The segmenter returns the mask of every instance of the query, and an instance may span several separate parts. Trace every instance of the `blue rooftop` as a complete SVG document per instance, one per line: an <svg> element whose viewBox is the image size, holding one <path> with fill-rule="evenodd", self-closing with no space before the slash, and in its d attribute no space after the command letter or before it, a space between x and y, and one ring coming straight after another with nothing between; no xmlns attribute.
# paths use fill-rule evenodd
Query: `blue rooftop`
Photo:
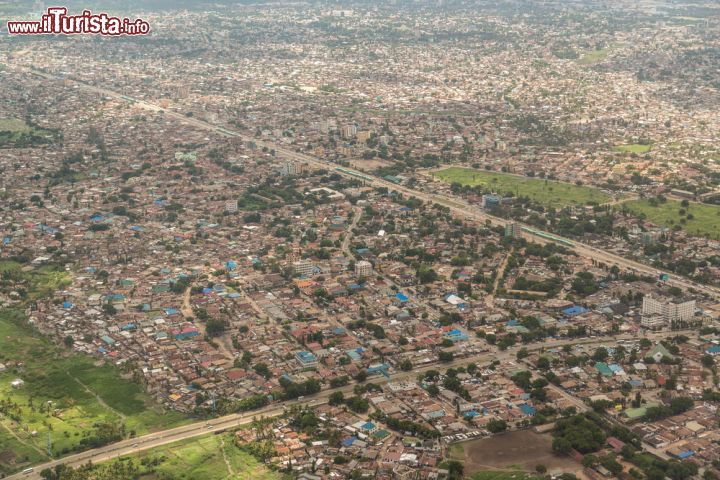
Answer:
<svg viewBox="0 0 720 480"><path fill-rule="evenodd" d="M409 298L407 296L400 292L399 292L395 295L396 299L397 299L402 302L406 302Z"/></svg>
<svg viewBox="0 0 720 480"><path fill-rule="evenodd" d="M582 314L588 312L588 310L581 306L573 306L562 310L563 314L567 316L574 316Z"/></svg>
<svg viewBox="0 0 720 480"><path fill-rule="evenodd" d="M531 416L535 415L536 411L536 409L529 405L524 403L519 405L520 410L525 414Z"/></svg>
<svg viewBox="0 0 720 480"><path fill-rule="evenodd" d="M303 364L313 363L317 362L317 357L313 354L310 352L304 351L296 354L296 356L300 362L305 363Z"/></svg>

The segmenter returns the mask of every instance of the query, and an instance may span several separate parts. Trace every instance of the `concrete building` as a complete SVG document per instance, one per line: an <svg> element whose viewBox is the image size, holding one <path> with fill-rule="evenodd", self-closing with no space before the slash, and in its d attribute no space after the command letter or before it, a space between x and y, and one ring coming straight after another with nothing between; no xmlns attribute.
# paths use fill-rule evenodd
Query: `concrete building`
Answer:
<svg viewBox="0 0 720 480"><path fill-rule="evenodd" d="M287 162L280 167L280 172L281 176L299 175L303 173L303 166L299 164L290 162Z"/></svg>
<svg viewBox="0 0 720 480"><path fill-rule="evenodd" d="M643 299L641 324L643 321L649 324L656 325L660 320L651 317L659 316L662 321L666 325L672 322L679 321L686 321L693 318L695 310L695 300L683 301L678 301L674 299L655 296L651 294L646 294ZM648 317L647 321L644 317Z"/></svg>
<svg viewBox="0 0 720 480"><path fill-rule="evenodd" d="M358 126L350 124L352 125L346 125L341 128L341 134L343 138L348 139L355 137L357 133L357 127Z"/></svg>
<svg viewBox="0 0 720 480"><path fill-rule="evenodd" d="M522 238L522 233L521 226L517 223L511 222L506 224L505 229L505 237Z"/></svg>
<svg viewBox="0 0 720 480"><path fill-rule="evenodd" d="M225 210L230 213L236 213L238 210L238 204L237 200L230 200L226 202L225 206Z"/></svg>
<svg viewBox="0 0 720 480"><path fill-rule="evenodd" d="M641 317L641 327L652 330L659 329L667 325L667 323L662 315L658 314L646 315L643 314Z"/></svg>
<svg viewBox="0 0 720 480"><path fill-rule="evenodd" d="M355 264L355 272L356 276L361 277L368 277L372 275L373 269L372 264L368 261L363 260L359 261Z"/></svg>
<svg viewBox="0 0 720 480"><path fill-rule="evenodd" d="M311 275L314 271L314 265L308 259L303 259L293 263L293 268L295 273L299 275Z"/></svg>

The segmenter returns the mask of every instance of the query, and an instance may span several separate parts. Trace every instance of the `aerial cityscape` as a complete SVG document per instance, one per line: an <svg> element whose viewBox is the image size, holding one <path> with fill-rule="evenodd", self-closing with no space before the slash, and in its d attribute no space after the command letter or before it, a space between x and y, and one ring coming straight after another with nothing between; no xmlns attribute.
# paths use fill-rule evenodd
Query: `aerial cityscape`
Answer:
<svg viewBox="0 0 720 480"><path fill-rule="evenodd" d="M720 4L715 0L124 0L70 0L62 7L31 0L0 0L0 479L89 480L360 480L720 480Z"/></svg>

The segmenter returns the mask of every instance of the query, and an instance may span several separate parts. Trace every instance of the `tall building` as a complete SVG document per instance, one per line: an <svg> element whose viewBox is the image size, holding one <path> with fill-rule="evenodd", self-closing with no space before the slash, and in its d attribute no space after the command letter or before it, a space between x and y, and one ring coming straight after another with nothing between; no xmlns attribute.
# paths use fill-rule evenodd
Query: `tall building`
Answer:
<svg viewBox="0 0 720 480"><path fill-rule="evenodd" d="M225 206L225 210L230 213L236 213L238 210L238 201L236 200L230 200L226 202Z"/></svg>
<svg viewBox="0 0 720 480"><path fill-rule="evenodd" d="M341 128L341 134L343 138L347 139L355 137L357 133L357 126L353 125L346 125Z"/></svg>
<svg viewBox="0 0 720 480"><path fill-rule="evenodd" d="M308 259L303 259L293 263L293 268L295 273L299 275L311 275L314 271L314 265Z"/></svg>
<svg viewBox="0 0 720 480"><path fill-rule="evenodd" d="M303 165L291 162L287 162L280 166L280 173L282 176L297 175L301 174L303 171Z"/></svg>
<svg viewBox="0 0 720 480"><path fill-rule="evenodd" d="M641 324L650 328L658 328L662 324L667 325L672 322L689 320L693 318L695 311L695 300L682 301L671 298L662 297L648 294L643 297L642 314Z"/></svg>
<svg viewBox="0 0 720 480"><path fill-rule="evenodd" d="M355 263L355 274L359 277L368 277L372 275L373 269L373 265L368 261L362 260Z"/></svg>
<svg viewBox="0 0 720 480"><path fill-rule="evenodd" d="M518 223L512 222L508 222L505 227L505 237L522 238L522 231L521 227Z"/></svg>

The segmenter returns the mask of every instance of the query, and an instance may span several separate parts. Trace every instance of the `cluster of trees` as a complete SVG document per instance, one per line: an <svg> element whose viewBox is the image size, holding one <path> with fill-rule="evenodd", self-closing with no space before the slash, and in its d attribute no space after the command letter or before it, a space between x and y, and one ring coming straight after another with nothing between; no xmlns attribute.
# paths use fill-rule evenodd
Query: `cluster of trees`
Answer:
<svg viewBox="0 0 720 480"><path fill-rule="evenodd" d="M647 408L646 415L646 419L653 421L659 420L667 417L683 413L691 409L695 403L690 397L677 397L672 399L669 405L662 405Z"/></svg>
<svg viewBox="0 0 720 480"><path fill-rule="evenodd" d="M61 464L51 468L46 468L40 472L40 476L45 480L124 480L128 479L139 478L142 473L141 468L132 461L131 459L100 465L88 464L75 468Z"/></svg>
<svg viewBox="0 0 720 480"><path fill-rule="evenodd" d="M320 384L316 379L312 378L300 383L293 382L285 377L281 377L279 382L283 390L283 396L287 399L294 399L302 396L314 394L320 392L321 388Z"/></svg>
<svg viewBox="0 0 720 480"><path fill-rule="evenodd" d="M358 395L349 398L345 398L343 392L333 392L329 398L329 404L336 406L344 404L352 411L356 413L366 413L369 409L369 401Z"/></svg>
<svg viewBox="0 0 720 480"><path fill-rule="evenodd" d="M379 325L369 322L363 319L362 319L348 323L348 328L351 330L357 330L363 328L371 332L375 338L380 339L385 338L385 332L383 327Z"/></svg>
<svg viewBox="0 0 720 480"><path fill-rule="evenodd" d="M77 448L83 450L101 447L121 440L125 438L127 432L124 423L119 423L108 421L95 423L91 431L85 433L85 437L81 439Z"/></svg>
<svg viewBox="0 0 720 480"><path fill-rule="evenodd" d="M413 422L409 420L400 419L380 414L375 415L377 420L383 423L393 430L400 432L410 432L411 435L416 437L429 439L433 438L437 438L441 435L437 430L419 423Z"/></svg>
<svg viewBox="0 0 720 480"><path fill-rule="evenodd" d="M518 387L530 393L531 398L539 401L543 401L547 398L547 394L544 388L550 383L544 378L538 378L533 381L531 381L532 374L528 371L521 371L512 376L511 379ZM546 357L541 357L541 361L544 358L546 363L547 361Z"/></svg>
<svg viewBox="0 0 720 480"><path fill-rule="evenodd" d="M554 437L552 447L553 451L560 454L569 454L573 449L583 454L592 453L601 449L605 443L606 439L606 434L599 424L600 422L599 417L592 414L586 414L558 420L553 435Z"/></svg>
<svg viewBox="0 0 720 480"><path fill-rule="evenodd" d="M585 296L595 293L599 290L599 286L595 279L593 274L585 271L577 273L575 279L573 279L571 286L572 290L576 293Z"/></svg>
<svg viewBox="0 0 720 480"><path fill-rule="evenodd" d="M216 403L216 409L219 414L224 415L232 413L242 412L257 409L267 405L269 403L268 396L259 394L246 397L240 400L236 400L234 401L223 398L218 399Z"/></svg>

